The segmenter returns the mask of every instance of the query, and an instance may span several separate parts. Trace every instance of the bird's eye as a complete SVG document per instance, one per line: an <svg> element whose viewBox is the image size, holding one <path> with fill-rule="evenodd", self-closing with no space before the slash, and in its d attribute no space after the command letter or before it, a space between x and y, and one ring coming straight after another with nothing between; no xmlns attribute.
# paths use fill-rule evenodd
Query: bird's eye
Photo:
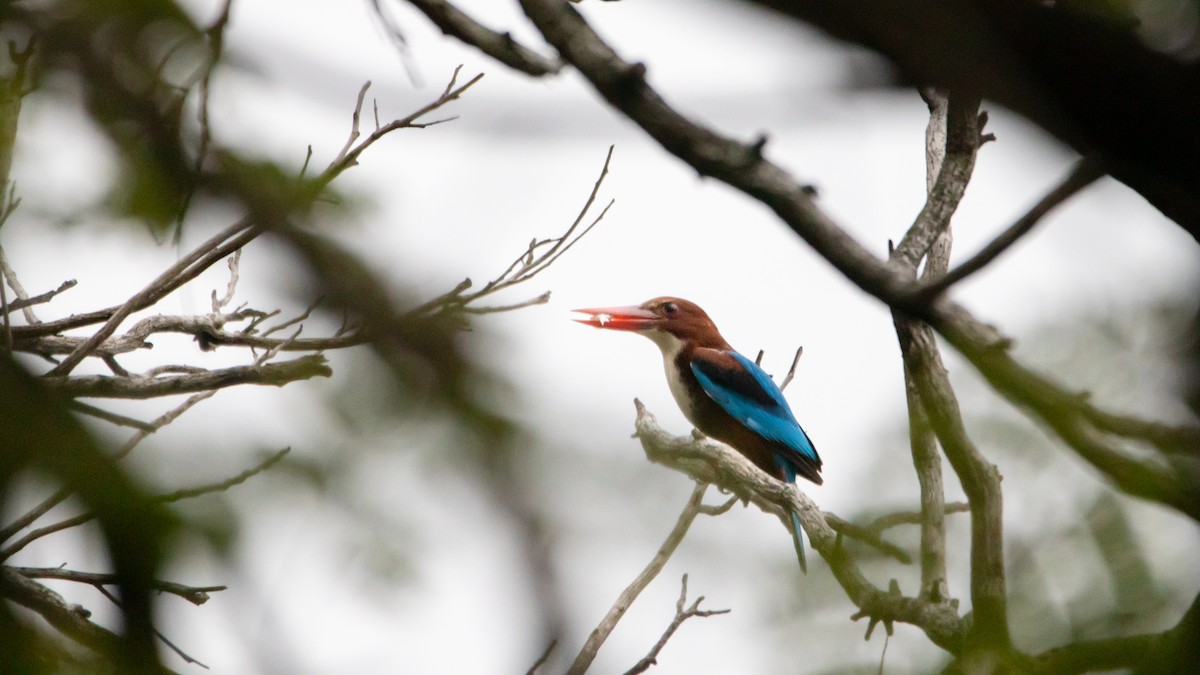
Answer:
<svg viewBox="0 0 1200 675"><path fill-rule="evenodd" d="M662 305L662 309L665 314L669 316L675 316L678 312L678 307L675 303L671 302L667 302Z"/></svg>

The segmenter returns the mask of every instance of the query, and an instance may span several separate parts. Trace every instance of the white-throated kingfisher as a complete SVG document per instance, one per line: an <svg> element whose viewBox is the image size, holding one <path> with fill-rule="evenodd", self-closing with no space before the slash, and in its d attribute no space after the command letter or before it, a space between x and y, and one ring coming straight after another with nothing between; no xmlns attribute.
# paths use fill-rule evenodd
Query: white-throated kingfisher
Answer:
<svg viewBox="0 0 1200 675"><path fill-rule="evenodd" d="M793 484L798 476L822 485L820 473L822 462L812 442L796 420L780 389L755 362L734 350L723 337L705 311L692 302L672 297L658 297L637 306L583 309L575 311L589 316L575 321L599 328L635 332L652 340L661 350L670 391L686 418L704 434L729 445L771 476ZM802 570L807 571L799 517L791 512L793 542Z"/></svg>

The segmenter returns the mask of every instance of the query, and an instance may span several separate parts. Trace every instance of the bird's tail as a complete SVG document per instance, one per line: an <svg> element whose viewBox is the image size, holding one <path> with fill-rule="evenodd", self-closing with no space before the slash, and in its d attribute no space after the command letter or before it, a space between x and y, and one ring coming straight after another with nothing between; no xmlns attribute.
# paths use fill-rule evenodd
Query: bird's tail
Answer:
<svg viewBox="0 0 1200 675"><path fill-rule="evenodd" d="M807 568L802 531L802 527L798 516L795 511L791 511L791 528L794 547L796 552L802 573L807 573Z"/></svg>

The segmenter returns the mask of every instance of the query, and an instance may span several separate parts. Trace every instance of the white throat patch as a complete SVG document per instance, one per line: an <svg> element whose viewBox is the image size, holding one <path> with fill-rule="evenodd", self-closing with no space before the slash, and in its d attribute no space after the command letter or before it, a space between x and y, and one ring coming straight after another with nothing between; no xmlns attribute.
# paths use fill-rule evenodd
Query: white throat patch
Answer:
<svg viewBox="0 0 1200 675"><path fill-rule="evenodd" d="M640 333L653 341L659 347L663 357L664 367L669 387L675 401L687 419L696 425L695 416L688 390L677 363L677 359L685 343L669 332L658 330L649 330Z"/></svg>

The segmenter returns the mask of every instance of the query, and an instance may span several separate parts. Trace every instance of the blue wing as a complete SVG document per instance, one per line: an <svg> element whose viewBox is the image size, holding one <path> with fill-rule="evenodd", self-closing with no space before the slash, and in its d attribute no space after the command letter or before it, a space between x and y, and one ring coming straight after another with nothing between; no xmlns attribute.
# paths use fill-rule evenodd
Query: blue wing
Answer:
<svg viewBox="0 0 1200 675"><path fill-rule="evenodd" d="M811 441L796 420L779 388L764 371L748 358L732 350L698 349L690 363L691 369L705 393L733 418L771 443L777 449L776 461L791 483L798 473L817 483L821 482L819 474L821 461Z"/></svg>

